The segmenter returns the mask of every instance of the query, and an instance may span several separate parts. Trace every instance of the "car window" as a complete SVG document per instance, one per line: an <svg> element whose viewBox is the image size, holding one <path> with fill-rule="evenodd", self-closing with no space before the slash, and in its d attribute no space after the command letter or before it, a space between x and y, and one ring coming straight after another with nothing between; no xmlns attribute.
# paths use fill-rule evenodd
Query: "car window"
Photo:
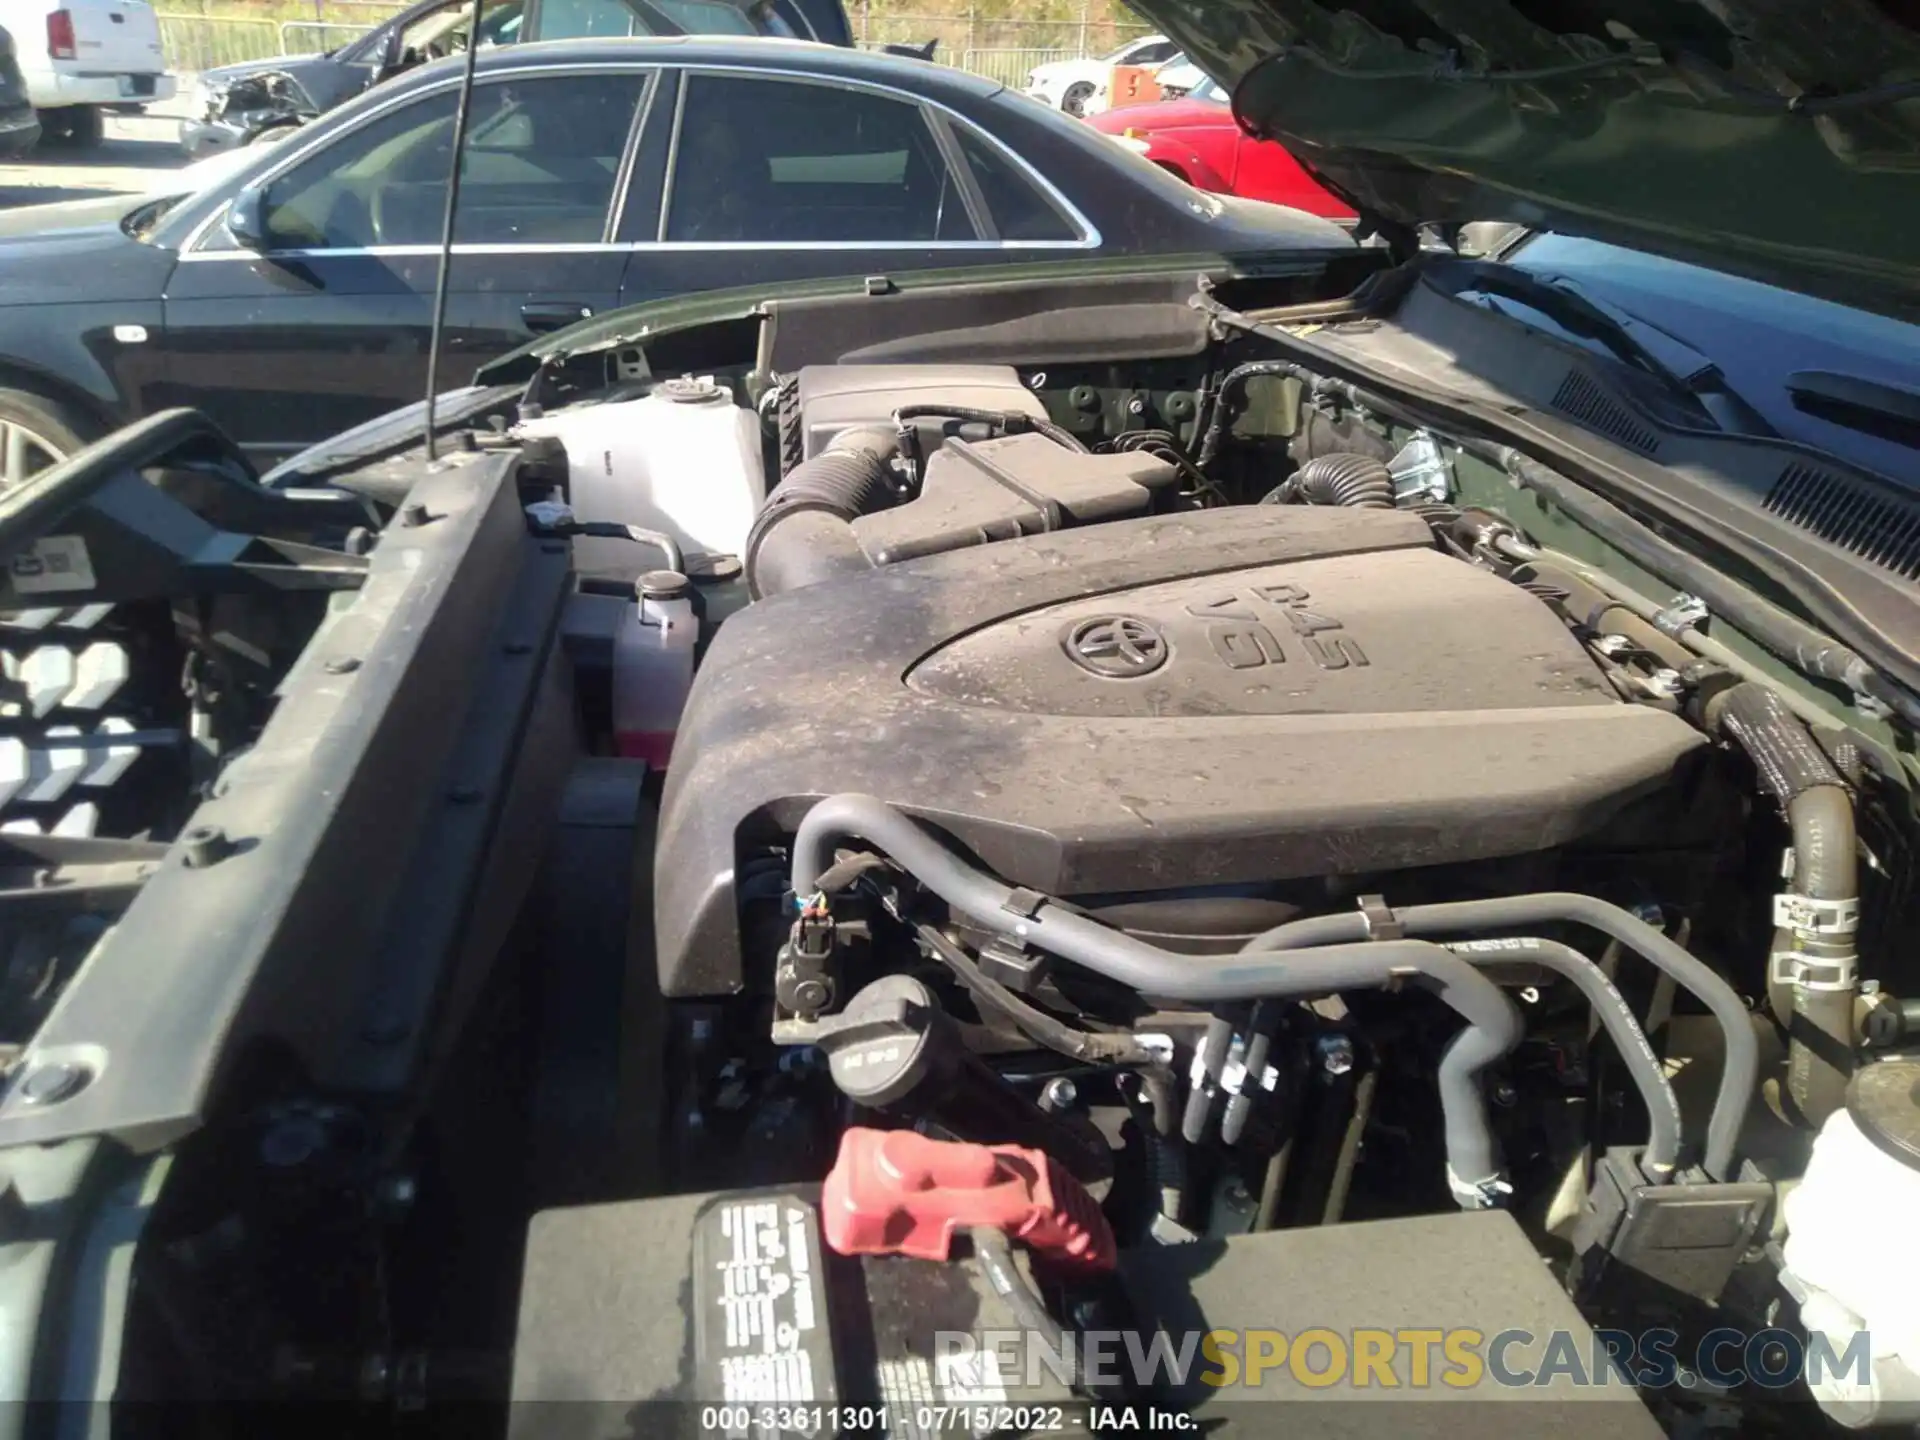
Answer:
<svg viewBox="0 0 1920 1440"><path fill-rule="evenodd" d="M496 81L475 87L454 236L459 243L524 244L594 243L602 240L617 173L646 77L634 72ZM335 249L440 243L456 95L445 90L387 113L319 151L270 183L263 208L268 242L276 249Z"/></svg>
<svg viewBox="0 0 1920 1440"><path fill-rule="evenodd" d="M456 3L424 15L403 29L398 38L397 56L399 65L411 66L465 51L471 23L471 4ZM482 48L517 42L525 11L525 0L494 0L482 8L480 31Z"/></svg>
<svg viewBox="0 0 1920 1440"><path fill-rule="evenodd" d="M1059 241L1080 239L1076 228L1002 150L968 125L956 123L951 126L1002 239L1012 241Z"/></svg>
<svg viewBox="0 0 1920 1440"><path fill-rule="evenodd" d="M623 0L543 0L540 13L539 38L545 40L599 37L624 37L674 33Z"/></svg>
<svg viewBox="0 0 1920 1440"><path fill-rule="evenodd" d="M1120 63L1132 65L1145 65L1156 64L1171 59L1180 52L1177 44L1170 41L1155 41L1137 45L1123 52L1124 57Z"/></svg>
<svg viewBox="0 0 1920 1440"><path fill-rule="evenodd" d="M672 177L665 239L686 242L912 242L977 238L959 192L919 105L861 90L820 84L693 73L688 75Z"/></svg>
<svg viewBox="0 0 1920 1440"><path fill-rule="evenodd" d="M711 35L735 34L750 35L763 32L753 19L741 6L721 0L648 0L651 4L688 34Z"/></svg>

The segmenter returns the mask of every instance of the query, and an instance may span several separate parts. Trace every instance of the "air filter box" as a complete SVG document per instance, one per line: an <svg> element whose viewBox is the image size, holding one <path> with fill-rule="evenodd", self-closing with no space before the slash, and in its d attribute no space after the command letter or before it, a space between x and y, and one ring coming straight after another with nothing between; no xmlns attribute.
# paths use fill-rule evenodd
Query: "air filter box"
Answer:
<svg viewBox="0 0 1920 1440"><path fill-rule="evenodd" d="M813 458L838 434L850 428L891 424L894 413L907 406L929 403L1046 419L1046 412L1038 397L1020 382L1012 367L983 365L914 365L807 366L799 370L797 404L801 458Z"/></svg>

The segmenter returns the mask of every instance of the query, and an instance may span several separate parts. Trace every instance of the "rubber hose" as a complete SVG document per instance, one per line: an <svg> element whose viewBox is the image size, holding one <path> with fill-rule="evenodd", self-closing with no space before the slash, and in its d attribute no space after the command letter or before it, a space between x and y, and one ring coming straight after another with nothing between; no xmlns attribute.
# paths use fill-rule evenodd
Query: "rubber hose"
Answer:
<svg viewBox="0 0 1920 1440"><path fill-rule="evenodd" d="M1682 1140L1681 1111L1663 1066L1628 1003L1597 964L1571 946L1541 938L1531 937L1451 944L1447 948L1478 967L1492 967L1515 962L1533 963L1561 975L1579 988L1614 1041L1633 1078L1649 1114L1649 1139L1641 1167L1655 1183L1666 1183L1676 1167ZM1254 942L1269 951L1334 940L1362 940L1368 933L1367 917L1356 911L1296 923L1284 928L1287 934L1275 945L1275 931Z"/></svg>
<svg viewBox="0 0 1920 1440"><path fill-rule="evenodd" d="M1288 453L1299 466L1322 456L1341 454L1370 454L1386 462L1395 454L1395 447L1391 442L1367 426L1364 420L1351 411L1337 416L1318 406L1303 407L1297 431L1288 444Z"/></svg>
<svg viewBox="0 0 1920 1440"><path fill-rule="evenodd" d="M684 574L685 568L683 553L677 541L667 533L619 522L585 521L575 523L574 533L595 538L624 539L656 549L662 556L666 569Z"/></svg>
<svg viewBox="0 0 1920 1440"><path fill-rule="evenodd" d="M1495 966L1512 961L1525 961L1553 971L1572 982L1583 994L1612 1039L1635 1083L1649 1116L1649 1137L1641 1163L1642 1171L1656 1184L1668 1182L1677 1166L1682 1140L1682 1122L1679 1104L1661 1062L1629 1004L1597 964L1571 946L1541 938L1529 937L1485 942L1466 942L1446 947L1478 966Z"/></svg>
<svg viewBox="0 0 1920 1440"><path fill-rule="evenodd" d="M1831 758L1772 688L1749 682L1732 687L1709 706L1709 717L1751 757L1763 788L1784 807L1791 832L1794 857L1792 894L1812 900L1858 904L1859 892L1856 827L1853 805L1845 780ZM1818 984L1778 982L1769 964L1769 997L1774 1013L1788 1033L1788 1092L1799 1115L1816 1127L1841 1106L1854 1064L1853 1026L1859 964L1855 931L1826 932L1810 928L1776 930L1773 954L1796 954L1832 975Z"/></svg>
<svg viewBox="0 0 1920 1440"><path fill-rule="evenodd" d="M842 794L823 799L810 810L796 831L791 858L793 894L810 896L840 841L861 838L881 850L947 904L985 927L1073 962L1146 995L1198 1002L1325 995L1410 980L1432 990L1467 1022L1442 1057L1437 1080L1444 1113L1450 1184L1463 1206L1489 1206L1499 1174L1495 1148L1478 1087L1480 1073L1518 1044L1524 1030L1518 1010L1506 996L1471 965L1444 948L1415 940L1381 941L1272 955L1203 956L1171 952L1118 932L1044 897L1016 889L967 863L904 813L873 796Z"/></svg>
<svg viewBox="0 0 1920 1440"><path fill-rule="evenodd" d="M1173 1104L1170 1077L1163 1074L1152 1076L1127 1071L1117 1082L1119 1092L1140 1135L1145 1152L1150 1190L1157 1215L1176 1225L1182 1224L1188 1180L1183 1140L1175 1132L1171 1120Z"/></svg>
<svg viewBox="0 0 1920 1440"><path fill-rule="evenodd" d="M1717 698L1711 712L1720 727L1752 758L1763 788L1785 807L1806 790L1827 786L1844 792L1845 782L1833 762L1775 692L1764 686L1748 682L1732 687Z"/></svg>
<svg viewBox="0 0 1920 1440"><path fill-rule="evenodd" d="M850 522L881 507L890 494L891 463L899 451L896 431L868 426L841 432L817 455L798 464L776 487L750 527L743 565L751 598L757 599L872 568L853 533Z"/></svg>
<svg viewBox="0 0 1920 1440"><path fill-rule="evenodd" d="M933 926L922 924L916 928L920 938L934 957L949 967L977 1000L998 1010L1031 1040L1086 1064L1137 1064L1151 1059L1145 1048L1129 1033L1099 1034L1078 1029L1034 1007L991 978L967 954Z"/></svg>
<svg viewBox="0 0 1920 1440"><path fill-rule="evenodd" d="M1374 457L1358 454L1325 455L1302 466L1279 492L1283 498L1316 505L1334 505L1360 508L1395 509L1395 493L1392 477L1385 463Z"/></svg>
<svg viewBox="0 0 1920 1440"><path fill-rule="evenodd" d="M1809 677L1834 681L1889 708L1912 727L1920 727L1920 696L1882 675L1863 657L1725 575L1724 571L1675 545L1587 487L1561 475L1512 446L1469 438L1458 441L1461 449L1502 468L1516 483L1542 496L1665 583L1699 597L1713 612ZM1369 408L1418 426L1429 422L1418 410L1354 383L1315 374L1289 362L1251 362L1228 375L1221 385L1221 397L1241 373L1291 375L1308 384L1314 394ZM1228 421L1223 407L1217 404L1197 461L1203 468L1212 458Z"/></svg>
<svg viewBox="0 0 1920 1440"><path fill-rule="evenodd" d="M1736 992L1723 978L1653 926L1598 898L1569 892L1546 892L1528 895L1407 907L1394 911L1394 918L1408 935L1434 936L1528 928L1551 923L1576 923L1612 937L1668 975L1705 1005L1722 1028L1725 1047L1723 1069L1708 1126L1703 1166L1713 1180L1733 1177L1740 1134L1759 1079L1759 1050L1750 1017ZM1296 921L1269 931L1249 943L1248 949L1304 953L1291 947L1321 946L1365 931L1365 921L1357 911Z"/></svg>
<svg viewBox="0 0 1920 1440"><path fill-rule="evenodd" d="M1196 1081L1190 1088L1183 1116L1181 1136L1188 1144L1199 1144L1206 1138L1214 1094L1224 1072L1232 1038L1231 1020L1221 1016L1211 1018L1199 1045L1195 1061ZM1204 1074L1204 1082L1198 1079Z"/></svg>
<svg viewBox="0 0 1920 1440"><path fill-rule="evenodd" d="M1875 698L1902 716L1909 725L1920 725L1920 700L1881 676L1864 658L1725 575L1724 571L1675 545L1600 496L1512 448L1468 443L1461 447L1499 464L1521 486L1547 498L1559 509L1661 579L1698 597L1713 612L1806 675L1842 684L1857 694Z"/></svg>

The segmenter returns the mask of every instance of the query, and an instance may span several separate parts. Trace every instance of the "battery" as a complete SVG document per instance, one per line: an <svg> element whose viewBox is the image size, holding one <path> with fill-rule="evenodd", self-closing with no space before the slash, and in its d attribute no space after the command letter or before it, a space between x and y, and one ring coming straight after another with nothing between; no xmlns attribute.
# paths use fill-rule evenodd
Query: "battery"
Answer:
<svg viewBox="0 0 1920 1440"><path fill-rule="evenodd" d="M1148 1352L1157 1340L1197 1360L1180 1377L1158 1376L1136 1406L1076 1400L1061 1371L995 1349L1007 1336L1033 1338L971 1258L843 1257L821 1245L816 1187L781 1188L566 1208L536 1215L529 1234L514 1369L512 1439L726 1436L747 1440L864 1435L896 1440L1192 1429L1215 1440L1261 1440L1279 1433L1473 1440L1508 1429L1578 1440L1658 1440L1660 1429L1630 1384L1599 1382L1597 1338L1510 1214L1492 1210L1275 1231L1122 1251L1110 1316L1121 1332L1079 1331L1083 1346L1104 1333L1109 1357ZM1482 1357L1477 1382L1456 1389L1464 1355L1460 1342ZM1363 1345L1372 1347L1368 1373L1358 1373Z"/></svg>
<svg viewBox="0 0 1920 1440"><path fill-rule="evenodd" d="M979 1337L1020 1330L1019 1320L970 1260L932 1261L894 1255L844 1258L821 1245L816 1187L779 1187L558 1209L535 1215L528 1236L513 1373L512 1439L725 1436L751 1440L844 1436L921 1440L959 1435L1089 1434L1087 1410L1049 1365L1004 1366Z"/></svg>

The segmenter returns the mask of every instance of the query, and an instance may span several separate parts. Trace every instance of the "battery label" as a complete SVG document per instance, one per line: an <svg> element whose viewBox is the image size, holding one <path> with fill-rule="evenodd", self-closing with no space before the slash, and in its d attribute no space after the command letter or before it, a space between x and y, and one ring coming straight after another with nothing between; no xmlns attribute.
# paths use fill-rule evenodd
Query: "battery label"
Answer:
<svg viewBox="0 0 1920 1440"><path fill-rule="evenodd" d="M695 1222L693 1264L696 1360L702 1401L744 1405L834 1402L837 1394L816 1214L809 1201L783 1192L727 1196L705 1207Z"/></svg>
<svg viewBox="0 0 1920 1440"><path fill-rule="evenodd" d="M935 1364L914 1353L879 1361L877 1369L888 1440L952 1440L956 1435L985 1436L999 1428L995 1415L997 1402L1006 1402L1010 1397L997 1353L989 1348L968 1353L939 1355Z"/></svg>

